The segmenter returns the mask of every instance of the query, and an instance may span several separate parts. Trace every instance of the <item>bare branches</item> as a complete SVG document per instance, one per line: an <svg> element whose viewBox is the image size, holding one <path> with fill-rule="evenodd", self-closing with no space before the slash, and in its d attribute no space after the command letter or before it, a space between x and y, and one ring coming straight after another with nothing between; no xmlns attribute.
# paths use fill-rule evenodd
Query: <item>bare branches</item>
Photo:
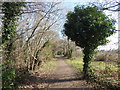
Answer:
<svg viewBox="0 0 120 90"><path fill-rule="evenodd" d="M30 39L30 37L31 39L34 33L38 27L40 23L42 20L43 18L44 20L44 17L48 14L51 9L51 7L48 12L40 19L35 27L32 32L32 33L26 42L28 42Z"/></svg>
<svg viewBox="0 0 120 90"><path fill-rule="evenodd" d="M19 22L16 23L18 24L16 37L12 39L10 43L16 45L16 51L15 49L16 55L16 60L20 62L20 63L24 63L27 66L28 70L33 66L35 65L35 61L39 61L42 59L38 59L37 55L42 49L45 44L46 43L54 38L57 38L54 36L57 36L53 29L55 29L55 26L54 28L52 27L57 25L55 24L61 19L60 16L61 15L60 12L62 10L61 7L57 6L61 3L51 2L37 2L35 3L28 3L27 2L26 7L23 8L24 12L23 13L21 18L20 16Z"/></svg>
<svg viewBox="0 0 120 90"><path fill-rule="evenodd" d="M120 5L120 3L117 4L112 6L111 6L100 9L103 10L116 11L120 11L120 8L119 8L115 10L109 8L113 8Z"/></svg>
<svg viewBox="0 0 120 90"><path fill-rule="evenodd" d="M120 11L119 4L120 6L120 2L118 2L115 0L114 1L110 0L103 0L105 1L100 1L94 2L90 3L92 2L88 3L92 5L94 4L97 5L99 10L104 10L118 12L116 11Z"/></svg>

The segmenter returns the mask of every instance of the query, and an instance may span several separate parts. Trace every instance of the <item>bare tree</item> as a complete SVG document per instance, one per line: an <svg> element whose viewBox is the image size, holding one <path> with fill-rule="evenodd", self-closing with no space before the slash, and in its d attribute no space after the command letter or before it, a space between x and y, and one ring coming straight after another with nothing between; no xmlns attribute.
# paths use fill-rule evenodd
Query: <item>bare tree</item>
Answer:
<svg viewBox="0 0 120 90"><path fill-rule="evenodd" d="M13 41L14 42L18 45L16 51L18 52L16 56L17 60L16 60L19 64L22 63L17 61L19 60L23 60L21 61L26 64L23 65L26 65L29 71L29 69L30 69L34 70L37 64L38 63L42 61L38 59L38 53L40 53L43 49L48 41L52 39L54 35L56 36L56 34L52 34L54 33L53 27L57 27L56 26L58 22L61 18L61 10L59 6L60 3L50 2L39 2L35 3L27 3L27 5L25 9L24 7L24 12L21 18L21 20L19 20L17 33L19 33ZM18 44L19 42L19 46Z"/></svg>

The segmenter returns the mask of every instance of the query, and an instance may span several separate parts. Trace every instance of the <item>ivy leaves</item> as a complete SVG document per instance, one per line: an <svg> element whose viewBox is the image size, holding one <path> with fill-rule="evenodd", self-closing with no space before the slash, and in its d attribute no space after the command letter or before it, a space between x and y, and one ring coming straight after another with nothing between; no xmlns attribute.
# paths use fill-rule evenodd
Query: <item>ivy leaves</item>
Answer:
<svg viewBox="0 0 120 90"><path fill-rule="evenodd" d="M66 23L64 25L64 30L63 30L66 35L67 36L72 40L76 42L77 42L77 43L80 47L85 48L87 45L90 48L96 48L100 45L107 43L107 42L106 38L113 34L115 31L114 32L115 26L114 28L115 20L111 19L107 16L101 11L100 12L97 8L97 6L91 6L93 7L87 6L89 7L81 6L82 7L77 6L75 7L73 12L68 12L67 17Z"/></svg>
<svg viewBox="0 0 120 90"><path fill-rule="evenodd" d="M97 6L93 5L95 6L87 6L89 7L81 6L82 7L77 6L75 7L73 12L68 12L67 17L66 23L64 25L64 29L63 31L68 38L75 42L77 46L81 46L79 47L83 48L84 58L83 57L84 61L83 70L84 74L84 78L88 78L90 70L90 63L92 58L94 54L94 50L100 45L103 45L107 43L109 41L106 38L113 34L115 31L114 32L115 26L114 28L115 21L104 14L102 11L98 10Z"/></svg>

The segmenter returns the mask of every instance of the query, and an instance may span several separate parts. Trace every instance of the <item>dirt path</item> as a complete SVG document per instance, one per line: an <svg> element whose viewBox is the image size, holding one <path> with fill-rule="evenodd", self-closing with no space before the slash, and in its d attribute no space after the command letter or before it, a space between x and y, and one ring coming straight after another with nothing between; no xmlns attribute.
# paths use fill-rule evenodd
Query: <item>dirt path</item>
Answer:
<svg viewBox="0 0 120 90"><path fill-rule="evenodd" d="M35 74L32 74L28 77L27 77L24 79L23 80L25 83L18 86L20 88L30 88L35 89L39 88L37 89L42 88L91 88L93 87L88 84L87 83L86 81L81 79L81 78L76 75L77 72L76 69L75 69L66 63L65 62L63 58L62 57L58 57L56 61L57 61L57 66L55 72L52 73L50 72L46 74L42 74L42 73L38 71L39 72L35 72ZM14 89L17 90L19 89ZM28 80L25 80L26 79Z"/></svg>
<svg viewBox="0 0 120 90"><path fill-rule="evenodd" d="M50 81L49 79L49 87L47 88L90 88L90 87L85 80L83 80L76 75L77 71L69 65L65 63L65 62L62 58L58 58L57 62L57 66L56 70L52 76Z"/></svg>

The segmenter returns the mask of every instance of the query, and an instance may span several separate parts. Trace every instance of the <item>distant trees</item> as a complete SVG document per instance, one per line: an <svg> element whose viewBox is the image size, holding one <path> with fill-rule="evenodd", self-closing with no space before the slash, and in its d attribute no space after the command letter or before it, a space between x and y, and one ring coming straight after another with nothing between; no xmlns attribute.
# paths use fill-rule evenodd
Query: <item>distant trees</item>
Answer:
<svg viewBox="0 0 120 90"><path fill-rule="evenodd" d="M84 59L84 65L83 70L84 74L84 78L87 78L89 74L90 68L90 66L89 66L95 49L100 45L106 44L109 41L106 38L113 34L115 31L114 32L115 26L114 28L115 20L111 19L104 14L103 11L98 10L98 7L94 5L92 6L86 6L88 7L82 6L81 7L77 6L75 7L73 12L68 12L67 17L66 23L64 25L64 30L63 30L65 35L70 39L73 41L75 41L76 45L81 47L82 49L83 47Z"/></svg>

